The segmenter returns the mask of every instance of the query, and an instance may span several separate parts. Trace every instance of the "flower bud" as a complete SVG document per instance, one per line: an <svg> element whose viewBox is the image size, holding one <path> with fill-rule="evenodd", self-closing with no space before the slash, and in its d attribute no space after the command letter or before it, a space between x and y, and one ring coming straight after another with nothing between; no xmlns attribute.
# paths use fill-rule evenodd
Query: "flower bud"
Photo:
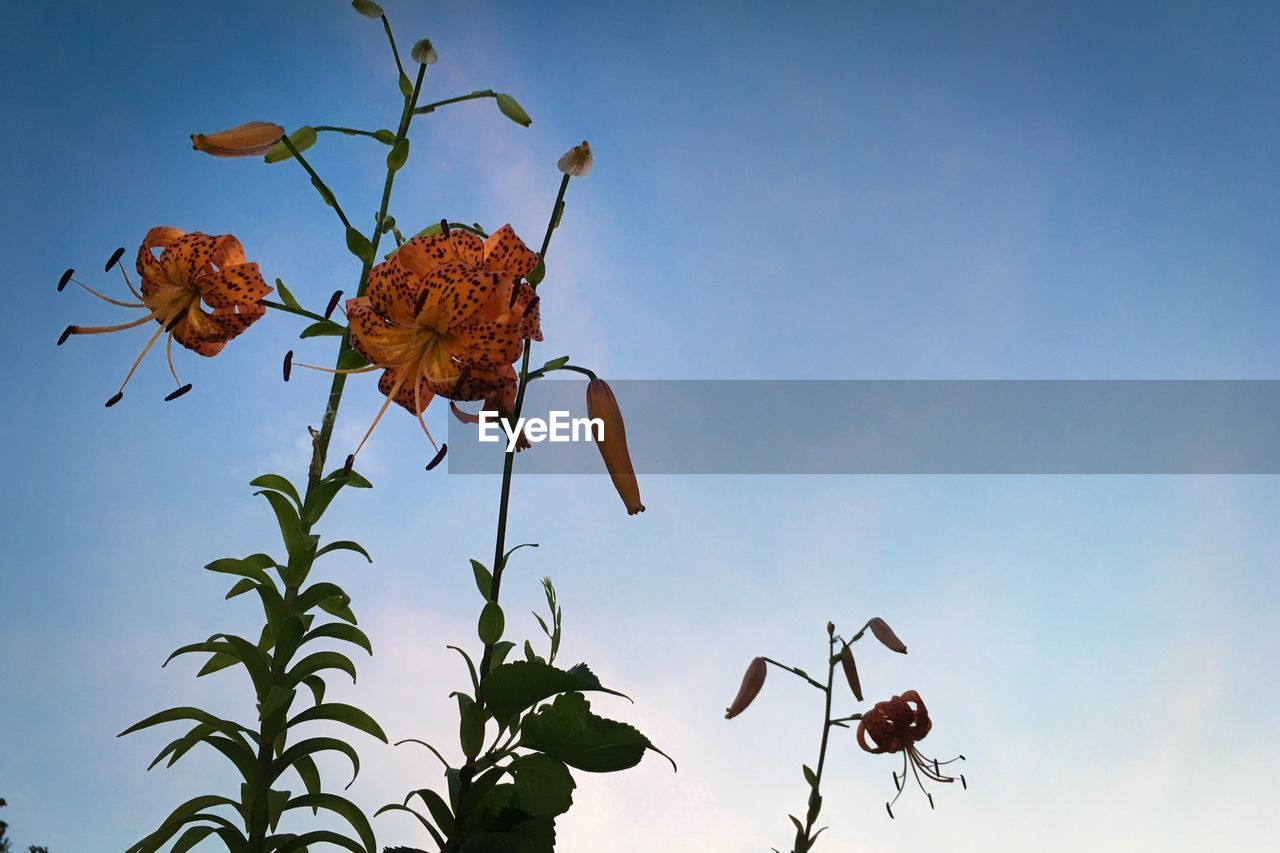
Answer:
<svg viewBox="0 0 1280 853"><path fill-rule="evenodd" d="M438 55L429 39L420 39L413 47L411 51L411 58L415 61L423 65L430 65L435 64L438 60Z"/></svg>
<svg viewBox="0 0 1280 853"><path fill-rule="evenodd" d="M863 629L869 628L873 634L884 646L892 651L907 654L907 647L896 635L886 622L878 617L872 617Z"/></svg>
<svg viewBox="0 0 1280 853"><path fill-rule="evenodd" d="M641 502L637 481L627 446L624 422L615 397L609 385L603 380L597 378L590 381L587 388L587 412L589 418L601 420L603 427L602 435L597 444L607 470L630 515L642 512L646 509Z"/></svg>
<svg viewBox="0 0 1280 853"><path fill-rule="evenodd" d="M730 706L726 709L725 718L732 719L741 713L752 703L763 687L767 673L767 665L764 657L756 657L750 663L743 677L738 693Z"/></svg>
<svg viewBox="0 0 1280 853"><path fill-rule="evenodd" d="M219 157L235 157L263 155L278 143L284 134L284 128L275 123L254 121L242 124L229 129L211 134L190 134L194 149Z"/></svg>
<svg viewBox="0 0 1280 853"><path fill-rule="evenodd" d="M581 178L587 176L592 168L594 160L588 141L584 140L580 145L576 146L562 156L556 165L560 171L568 176Z"/></svg>
<svg viewBox="0 0 1280 853"><path fill-rule="evenodd" d="M852 693L859 702L863 701L863 696L854 658L850 646L845 643L840 654L840 660L843 671Z"/></svg>
<svg viewBox="0 0 1280 853"><path fill-rule="evenodd" d="M370 0L352 0L352 6L356 12L369 19L376 20L383 16L383 10L377 3Z"/></svg>

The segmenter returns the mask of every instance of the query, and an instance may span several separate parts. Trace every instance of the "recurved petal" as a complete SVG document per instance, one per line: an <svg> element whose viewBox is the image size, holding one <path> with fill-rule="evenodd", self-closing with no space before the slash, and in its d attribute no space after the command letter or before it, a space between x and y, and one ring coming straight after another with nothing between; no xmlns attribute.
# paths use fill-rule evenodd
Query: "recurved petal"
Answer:
<svg viewBox="0 0 1280 853"><path fill-rule="evenodd" d="M420 322L442 332L449 332L455 325L466 321L486 302L499 283L497 277L492 273L479 270L459 262L440 265L422 278L426 294L423 303L423 309L418 315Z"/></svg>
<svg viewBox="0 0 1280 853"><path fill-rule="evenodd" d="M163 268L166 276L173 283L194 286L197 276L208 268L221 239L198 232L190 232L178 238L165 248L160 257L160 264Z"/></svg>
<svg viewBox="0 0 1280 853"><path fill-rule="evenodd" d="M360 354L373 363L385 367L399 366L409 361L412 346L411 331L391 326L373 310L367 297L357 297L347 300L346 307L352 347Z"/></svg>
<svg viewBox="0 0 1280 853"><path fill-rule="evenodd" d="M538 256L523 243L509 224L503 226L484 241L484 269L517 278L525 276L534 269L538 262Z"/></svg>
<svg viewBox="0 0 1280 853"><path fill-rule="evenodd" d="M410 271L400 263L398 254L372 268L366 293L371 308L384 318L400 325L408 326L413 324L419 295L425 285L421 276Z"/></svg>
<svg viewBox="0 0 1280 853"><path fill-rule="evenodd" d="M143 280L151 279L158 286L166 281L164 270L154 250L164 250L186 234L182 230L164 226L150 228L145 236L137 254L136 263L136 271Z"/></svg>
<svg viewBox="0 0 1280 853"><path fill-rule="evenodd" d="M433 378L430 382L432 390L437 394L448 399L461 401L482 400L492 400L499 404L510 402L503 410L509 411L514 405L516 375L514 370L510 365L494 370L483 368L458 365L456 371L447 376ZM500 408L500 406L491 406L487 404L485 408Z"/></svg>
<svg viewBox="0 0 1280 853"><path fill-rule="evenodd" d="M205 302L215 309L228 308L234 305L246 306L255 305L272 291L261 274L257 263L242 263L215 270L208 271L197 277L196 284Z"/></svg>
<svg viewBox="0 0 1280 853"><path fill-rule="evenodd" d="M441 233L413 238L398 249L394 256L409 269L419 275L425 275L441 265L453 263L459 263L478 268L482 265L484 244L479 236L461 229L451 229L448 235Z"/></svg>
<svg viewBox="0 0 1280 853"><path fill-rule="evenodd" d="M451 327L449 334L451 339L463 349L454 351L463 363L476 367L495 369L509 365L519 358L523 350L523 339L516 326L474 319Z"/></svg>
<svg viewBox="0 0 1280 853"><path fill-rule="evenodd" d="M378 381L378 390L389 397L392 390L396 389L394 401L412 414L417 415L422 413L429 405L435 395L428 381L419 374L416 379L417 389L415 393L415 378L406 373L411 367L385 369Z"/></svg>
<svg viewBox="0 0 1280 853"><path fill-rule="evenodd" d="M276 123L255 121L245 123L229 129L209 134L190 134L194 149L219 157L235 157L263 155L281 140L285 129Z"/></svg>

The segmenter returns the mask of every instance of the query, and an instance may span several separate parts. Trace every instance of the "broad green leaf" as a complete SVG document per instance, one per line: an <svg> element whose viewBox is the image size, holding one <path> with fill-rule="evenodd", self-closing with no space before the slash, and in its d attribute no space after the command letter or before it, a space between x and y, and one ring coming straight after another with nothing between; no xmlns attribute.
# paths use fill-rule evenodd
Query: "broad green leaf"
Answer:
<svg viewBox="0 0 1280 853"><path fill-rule="evenodd" d="M271 505L276 516L281 531L282 539L289 553L292 554L300 549L302 544L301 522L296 507L283 495L278 492L266 490L255 493L265 497Z"/></svg>
<svg viewBox="0 0 1280 853"><path fill-rule="evenodd" d="M296 489L291 482L282 476L274 474L264 474L250 481L249 485L280 492L291 498L297 506L301 506L302 501Z"/></svg>
<svg viewBox="0 0 1280 853"><path fill-rule="evenodd" d="M622 693L604 688L598 679L584 663L567 670L563 670L539 661L515 661L504 665L491 672L485 687L486 704L495 720L504 721L554 695L572 692L597 691L627 698Z"/></svg>
<svg viewBox="0 0 1280 853"><path fill-rule="evenodd" d="M348 704L338 703L328 703L318 705L303 711L288 722L286 727L292 727L312 720L327 720L342 723L364 732L386 743L388 738L377 722L368 714L362 710Z"/></svg>
<svg viewBox="0 0 1280 853"><path fill-rule="evenodd" d="M342 336L346 334L347 328L329 320L322 320L313 323L304 328L299 334L299 338L304 339L313 337L328 336Z"/></svg>
<svg viewBox="0 0 1280 853"><path fill-rule="evenodd" d="M373 263L374 255L373 246L363 233L353 227L348 227L346 233L346 244L350 252L367 264Z"/></svg>
<svg viewBox="0 0 1280 853"><path fill-rule="evenodd" d="M257 582L249 578L242 578L234 584L226 594L224 598L228 600L256 588Z"/></svg>
<svg viewBox="0 0 1280 853"><path fill-rule="evenodd" d="M408 813L414 816L428 832L437 845L442 849L446 846L446 840L437 830L425 816L408 806L393 803L382 806L374 814L374 818L389 811L399 811ZM392 848L388 847L384 849L384 853L428 853L417 848L399 847Z"/></svg>
<svg viewBox="0 0 1280 853"><path fill-rule="evenodd" d="M456 818L452 811L439 794L430 789L419 789L409 796L416 794L423 801L436 824L446 836L454 836L457 831Z"/></svg>
<svg viewBox="0 0 1280 853"><path fill-rule="evenodd" d="M241 560L230 558L224 558L207 563L203 568L215 572L236 575L255 580L262 584L273 585L272 579L261 567L247 559ZM273 560L270 565L275 565Z"/></svg>
<svg viewBox="0 0 1280 853"><path fill-rule="evenodd" d="M581 693L565 693L556 698L553 703L525 717L521 725L521 746L557 758L572 767L589 772L612 772L629 768L639 763L646 749L658 751L646 737L632 726L595 715Z"/></svg>
<svg viewBox="0 0 1280 853"><path fill-rule="evenodd" d="M295 853L295 851L307 851L310 845L325 843L334 845L355 853L377 853L371 848L366 848L354 840L336 832L325 830L314 830L298 836L271 836L277 841L269 841L271 853Z"/></svg>
<svg viewBox="0 0 1280 853"><path fill-rule="evenodd" d="M334 751L342 753L350 760L353 768L353 778L345 787L349 788L358 775L360 764L358 755L353 747L342 740L329 737L315 737L300 741L288 747L272 764L272 770L276 777L295 763L300 757L311 756L323 751Z"/></svg>
<svg viewBox="0 0 1280 853"><path fill-rule="evenodd" d="M458 699L460 711L460 744L464 754L470 759L475 757L482 751L485 728L485 718L483 713L471 698L458 693Z"/></svg>
<svg viewBox="0 0 1280 853"><path fill-rule="evenodd" d="M283 809L288 810L299 808L321 808L330 811L344 819L356 832L368 853L377 853L377 847L373 832L367 819L356 805L347 799L333 794L321 793L302 795L289 800Z"/></svg>
<svg viewBox="0 0 1280 853"><path fill-rule="evenodd" d="M563 762L545 755L537 753L518 757L510 763L509 769L514 778L513 806L533 816L553 817L568 811L572 803L572 792L576 786L572 776Z"/></svg>
<svg viewBox="0 0 1280 853"><path fill-rule="evenodd" d="M319 604L336 598L342 601L342 608L350 603L350 598L339 585L329 582L318 582L305 589L299 594L295 603L295 607L298 612L304 612Z"/></svg>
<svg viewBox="0 0 1280 853"><path fill-rule="evenodd" d="M303 639L303 644L312 640L326 638L339 640L356 644L372 655L371 643L366 634L358 628L352 625L340 623L325 623L307 633Z"/></svg>
<svg viewBox="0 0 1280 853"><path fill-rule="evenodd" d="M312 147L317 140L317 134L314 127L304 125L289 135L288 139L295 149L300 153ZM282 141L272 148L263 156L266 163L275 163L290 159L294 156Z"/></svg>
<svg viewBox="0 0 1280 853"><path fill-rule="evenodd" d="M409 155L409 142L408 138L402 137L397 140L392 149L387 156L387 164L388 170L394 173L400 170L404 165Z"/></svg>
<svg viewBox="0 0 1280 853"><path fill-rule="evenodd" d="M505 626L505 619L501 608L496 602L488 601L485 605L479 619L477 629L480 640L487 644L492 644L501 639Z"/></svg>
<svg viewBox="0 0 1280 853"><path fill-rule="evenodd" d="M471 562L476 585L481 595L486 601L491 597L492 575L486 567L476 560L472 559Z"/></svg>

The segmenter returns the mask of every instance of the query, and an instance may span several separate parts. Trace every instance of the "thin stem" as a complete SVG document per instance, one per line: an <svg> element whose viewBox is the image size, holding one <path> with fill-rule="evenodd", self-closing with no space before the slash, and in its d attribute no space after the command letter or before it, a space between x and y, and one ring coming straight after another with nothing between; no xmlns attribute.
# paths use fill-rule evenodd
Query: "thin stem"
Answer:
<svg viewBox="0 0 1280 853"><path fill-rule="evenodd" d="M314 126L313 128L317 133L324 132L336 132L345 135L354 135L370 137L375 137L375 132L340 126Z"/></svg>
<svg viewBox="0 0 1280 853"><path fill-rule="evenodd" d="M434 102L426 105L415 110L415 114L427 114L439 107L452 104L476 99L485 98L496 97L497 93L492 90L482 90L465 95Z"/></svg>
<svg viewBox="0 0 1280 853"><path fill-rule="evenodd" d="M391 48L400 77L403 78L407 76L404 70L391 27L385 14L380 17Z"/></svg>
<svg viewBox="0 0 1280 853"><path fill-rule="evenodd" d="M281 142L291 154L304 168L318 187L322 188L326 197L333 200L332 206L341 221L346 228L351 228L350 223L331 189L327 186L305 158L292 142L287 135L281 137Z"/></svg>
<svg viewBox="0 0 1280 853"><path fill-rule="evenodd" d="M258 302L263 306L268 308L293 314L318 321L333 321L319 314L314 313L298 307L295 307L265 299Z"/></svg>
<svg viewBox="0 0 1280 853"><path fill-rule="evenodd" d="M822 684L818 682L801 670L782 663L768 657L764 657L765 662L779 668L787 671L806 681L811 685L820 690L825 690Z"/></svg>
<svg viewBox="0 0 1280 853"><path fill-rule="evenodd" d="M825 694L824 719L818 762L814 772L814 780L811 789L803 835L806 851L813 838L813 828L818 816L821 806L820 786L824 770L830 732L833 725L831 714L834 672L837 658L835 654L835 639L829 635L828 670L826 685L822 688Z"/></svg>
<svg viewBox="0 0 1280 853"><path fill-rule="evenodd" d="M549 368L540 368L530 373L528 377L530 381L544 377L552 372L559 371L567 371L576 372L586 376L593 380L599 378L594 372L587 368L575 365L567 364L557 367Z"/></svg>

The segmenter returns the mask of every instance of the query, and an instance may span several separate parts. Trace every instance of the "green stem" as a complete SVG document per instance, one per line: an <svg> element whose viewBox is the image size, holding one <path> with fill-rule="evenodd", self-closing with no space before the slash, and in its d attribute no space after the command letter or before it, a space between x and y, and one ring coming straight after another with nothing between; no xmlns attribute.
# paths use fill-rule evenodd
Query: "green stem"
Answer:
<svg viewBox="0 0 1280 853"><path fill-rule="evenodd" d="M397 69L401 78L406 76L390 24L385 14L380 17L394 57Z"/></svg>
<svg viewBox="0 0 1280 853"><path fill-rule="evenodd" d="M482 90L465 95L434 102L415 109L415 114L427 114L434 111L438 107L471 100L483 98L496 98L497 94L494 90Z"/></svg>
<svg viewBox="0 0 1280 853"><path fill-rule="evenodd" d="M332 206L341 221L346 228L351 228L350 223L337 200L336 196L324 182L318 174L292 142L287 135L281 137L281 142L291 154L308 173L312 180L328 199L332 199Z"/></svg>
<svg viewBox="0 0 1280 853"><path fill-rule="evenodd" d="M770 658L764 657L766 663L787 671L806 681L811 685L820 690L824 689L823 685L815 680L804 672L796 668L792 667Z"/></svg>
<svg viewBox="0 0 1280 853"><path fill-rule="evenodd" d="M566 364L549 369L541 368L530 373L528 376L529 381L544 377L552 372L559 371L567 371L576 372L586 376L592 380L598 379L598 377L594 372L587 368L570 364Z"/></svg>
<svg viewBox="0 0 1280 853"><path fill-rule="evenodd" d="M317 133L326 132L336 132L345 135L354 135L370 137L375 137L375 132L340 126L314 126L313 128Z"/></svg>
<svg viewBox="0 0 1280 853"><path fill-rule="evenodd" d="M811 789L803 835L805 845L802 849L797 843L795 853L803 853L808 850L813 840L813 828L821 808L820 787L825 765L830 733L833 723L831 716L834 671L837 658L834 651L835 645L834 637L829 637L828 664L828 672L826 684L823 688L825 695L824 720L818 762L814 772L814 781Z"/></svg>

